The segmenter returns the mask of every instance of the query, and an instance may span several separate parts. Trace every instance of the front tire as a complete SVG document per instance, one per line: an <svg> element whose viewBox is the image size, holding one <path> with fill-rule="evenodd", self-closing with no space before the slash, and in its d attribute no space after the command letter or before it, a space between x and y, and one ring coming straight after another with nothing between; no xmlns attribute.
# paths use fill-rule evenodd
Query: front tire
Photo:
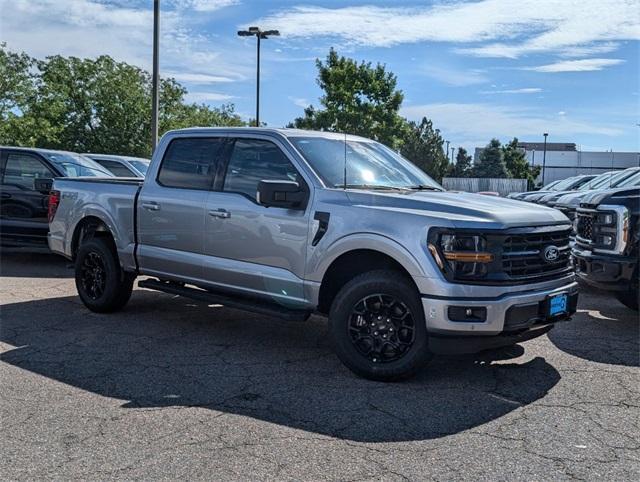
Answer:
<svg viewBox="0 0 640 482"><path fill-rule="evenodd" d="M107 313L119 310L125 306L131 296L135 274L125 272L121 269L115 248L110 240L103 238L93 238L83 243L78 250L75 265L75 280L78 293L84 305L92 311L100 313Z"/></svg>
<svg viewBox="0 0 640 482"><path fill-rule="evenodd" d="M423 367L433 357L428 348L428 337L421 299L413 283L401 273L388 270L379 270L365 273L357 276L349 282L339 291L332 304L329 316L329 329L335 352L340 359L351 371L364 378L380 381L396 381L410 377Z"/></svg>

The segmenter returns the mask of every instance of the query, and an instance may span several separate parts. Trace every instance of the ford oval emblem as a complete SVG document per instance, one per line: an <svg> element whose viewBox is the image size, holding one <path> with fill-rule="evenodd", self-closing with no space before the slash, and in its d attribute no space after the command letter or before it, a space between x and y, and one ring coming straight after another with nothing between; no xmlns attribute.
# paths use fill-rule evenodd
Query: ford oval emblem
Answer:
<svg viewBox="0 0 640 482"><path fill-rule="evenodd" d="M545 248L543 254L544 258L546 262L555 262L559 257L560 253L559 248L553 245L550 245Z"/></svg>

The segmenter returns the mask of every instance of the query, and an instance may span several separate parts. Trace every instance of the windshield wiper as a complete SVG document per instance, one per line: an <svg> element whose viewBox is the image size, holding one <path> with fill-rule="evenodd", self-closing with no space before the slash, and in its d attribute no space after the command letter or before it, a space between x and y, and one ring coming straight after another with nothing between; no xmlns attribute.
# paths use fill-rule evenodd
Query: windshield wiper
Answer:
<svg viewBox="0 0 640 482"><path fill-rule="evenodd" d="M442 189L434 186L424 185L416 185L414 186L409 186L408 189L415 190L422 190L437 191L441 192L445 190Z"/></svg>
<svg viewBox="0 0 640 482"><path fill-rule="evenodd" d="M407 190L410 188L406 187L395 186L381 185L359 184L344 184L338 187L346 189L355 189L378 190Z"/></svg>

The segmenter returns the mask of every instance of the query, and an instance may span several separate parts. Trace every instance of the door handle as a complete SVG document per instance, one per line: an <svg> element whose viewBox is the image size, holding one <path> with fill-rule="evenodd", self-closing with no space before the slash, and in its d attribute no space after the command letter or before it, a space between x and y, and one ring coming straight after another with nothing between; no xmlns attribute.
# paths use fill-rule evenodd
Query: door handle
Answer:
<svg viewBox="0 0 640 482"><path fill-rule="evenodd" d="M0 196L2 199L8 199L12 197L11 194L7 193L1 193Z"/></svg>
<svg viewBox="0 0 640 482"><path fill-rule="evenodd" d="M153 211L157 211L160 210L160 206L158 203L154 202L144 202L140 205L145 209Z"/></svg>
<svg viewBox="0 0 640 482"><path fill-rule="evenodd" d="M209 210L208 212L209 216L225 219L230 218L231 214L230 212L224 209L218 209L216 210Z"/></svg>

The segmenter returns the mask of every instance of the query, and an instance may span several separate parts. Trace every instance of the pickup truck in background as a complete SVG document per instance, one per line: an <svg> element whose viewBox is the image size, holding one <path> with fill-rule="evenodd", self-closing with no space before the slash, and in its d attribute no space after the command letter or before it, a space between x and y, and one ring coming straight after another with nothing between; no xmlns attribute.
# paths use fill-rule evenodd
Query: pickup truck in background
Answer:
<svg viewBox="0 0 640 482"><path fill-rule="evenodd" d="M509 345L543 335L558 321L567 319L576 311L577 287L570 261L570 222L559 211L492 196L446 192L422 171L384 145L357 136L287 129L245 128L200 128L168 132L159 143L144 181L128 179L55 179L51 195L49 247L75 262L76 285L81 299L90 310L107 313L124 307L130 297L136 276L144 275L138 286L292 320L306 320L313 312L329 316L329 336L339 359L356 374L375 380L395 380L414 374L436 353L468 353Z"/></svg>
<svg viewBox="0 0 640 482"><path fill-rule="evenodd" d="M640 248L640 187L631 187L591 193L583 198L576 214L576 243L572 250L575 261L576 271L579 278L589 285L612 292L617 299L626 306L637 311L639 306L640 289L639 284L640 270L639 266Z"/></svg>
<svg viewBox="0 0 640 482"><path fill-rule="evenodd" d="M0 240L3 248L17 248L37 251L44 250L48 251L47 240L48 225L47 216L49 193L54 177L78 176L101 177L111 177L110 173L92 160L72 152L33 148L0 146Z"/></svg>

